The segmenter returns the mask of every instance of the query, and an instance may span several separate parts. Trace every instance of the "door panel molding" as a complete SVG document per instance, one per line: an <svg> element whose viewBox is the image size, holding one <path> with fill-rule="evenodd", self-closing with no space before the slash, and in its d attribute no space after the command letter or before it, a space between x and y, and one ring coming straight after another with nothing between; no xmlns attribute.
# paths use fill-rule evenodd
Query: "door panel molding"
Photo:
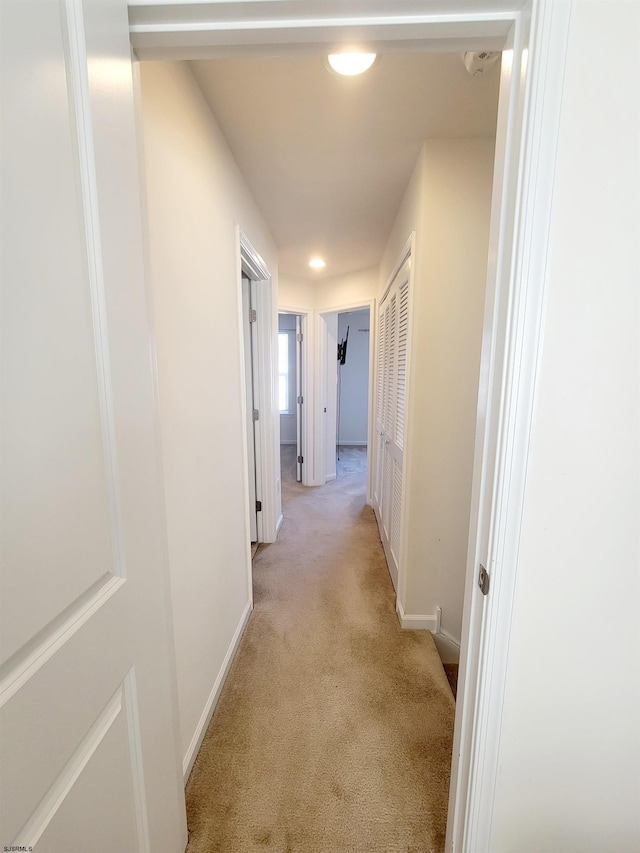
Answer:
<svg viewBox="0 0 640 853"><path fill-rule="evenodd" d="M83 8L79 0L64 0L62 6L66 39L66 58L71 106L71 115L75 125L78 157L79 179L84 220L87 274L92 314L102 432L103 437L113 556L113 575L126 578L126 563L118 468L113 395L111 376L105 288L96 167L91 109Z"/></svg>
<svg viewBox="0 0 640 853"><path fill-rule="evenodd" d="M151 853L146 802L145 785L142 765L135 677L135 670L132 668L93 724L30 817L16 835L12 843L15 846L35 847L55 818L97 751L116 723L124 716L124 727L133 795L137 840L137 853Z"/></svg>
<svg viewBox="0 0 640 853"><path fill-rule="evenodd" d="M13 697L15 693L47 663L55 653L65 645L117 592L125 584L126 580L106 573L103 578L98 581L83 595L29 643L0 667L0 708Z"/></svg>

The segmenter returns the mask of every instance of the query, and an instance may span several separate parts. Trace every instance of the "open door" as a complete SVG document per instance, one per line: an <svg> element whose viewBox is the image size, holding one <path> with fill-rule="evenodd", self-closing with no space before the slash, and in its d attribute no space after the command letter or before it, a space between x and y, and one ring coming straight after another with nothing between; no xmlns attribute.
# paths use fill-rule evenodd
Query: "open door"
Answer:
<svg viewBox="0 0 640 853"><path fill-rule="evenodd" d="M2 767L0 819L5 850L173 853L186 845L184 798L177 746L177 713L168 598L167 555L151 340L143 256L131 57L126 0L53 0L36 4L10 2L2 4L2 190L2 350L1 615L0 720Z"/></svg>
<svg viewBox="0 0 640 853"><path fill-rule="evenodd" d="M296 478L297 482L302 482L302 467L304 463L303 446L303 409L304 401L302 389L302 344L303 340L302 327L302 317L296 314L296 407Z"/></svg>
<svg viewBox="0 0 640 853"><path fill-rule="evenodd" d="M258 526L258 485L256 443L256 423L259 417L256 388L257 375L254 366L256 349L255 334L255 327L257 322L256 299L256 283L243 274L242 281L243 340L244 350L245 378L246 416L248 476L249 494L250 539L252 544L259 543Z"/></svg>

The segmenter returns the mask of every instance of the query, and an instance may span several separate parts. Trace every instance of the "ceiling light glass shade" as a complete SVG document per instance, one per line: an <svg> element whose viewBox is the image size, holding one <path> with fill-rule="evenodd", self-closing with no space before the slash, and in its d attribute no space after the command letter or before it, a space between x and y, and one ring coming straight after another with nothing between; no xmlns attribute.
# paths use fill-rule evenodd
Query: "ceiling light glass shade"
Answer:
<svg viewBox="0 0 640 853"><path fill-rule="evenodd" d="M325 267L327 263L323 259L319 258L314 258L309 261L309 266L314 269L321 269Z"/></svg>
<svg viewBox="0 0 640 853"><path fill-rule="evenodd" d="M347 76L354 76L362 73L368 70L373 64L376 58L376 53L350 52L352 53L340 53L328 55L328 62L330 66L336 73Z"/></svg>

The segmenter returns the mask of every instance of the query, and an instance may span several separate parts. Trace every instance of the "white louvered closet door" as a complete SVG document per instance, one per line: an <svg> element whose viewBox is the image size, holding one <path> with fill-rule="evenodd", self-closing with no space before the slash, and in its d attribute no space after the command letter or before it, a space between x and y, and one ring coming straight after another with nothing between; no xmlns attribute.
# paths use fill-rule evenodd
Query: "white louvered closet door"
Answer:
<svg viewBox="0 0 640 853"><path fill-rule="evenodd" d="M378 325L378 349L376 385L377 396L376 407L376 446L374 494L374 505L391 577L396 588L400 561L400 547L403 505L403 464L405 437L406 400L409 318L409 283L410 261L409 257L397 273L380 307Z"/></svg>

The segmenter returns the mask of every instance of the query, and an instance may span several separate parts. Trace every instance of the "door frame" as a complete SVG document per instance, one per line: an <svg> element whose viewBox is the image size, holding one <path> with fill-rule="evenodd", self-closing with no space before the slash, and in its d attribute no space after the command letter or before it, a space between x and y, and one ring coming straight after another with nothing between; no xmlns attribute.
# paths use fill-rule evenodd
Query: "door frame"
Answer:
<svg viewBox="0 0 640 853"><path fill-rule="evenodd" d="M543 327L555 163L572 0L479 0L472 11L452 11L450 0L424 0L398 12L396 0L381 0L367 13L358 0L343 0L339 10L318 0L303 0L283 18L277 0L264 0L258 6L233 0L221 5L178 0L169 8L162 0L129 0L131 43L139 59L188 59L281 52L317 53L319 46L338 47L354 39L377 50L504 50L496 146L485 317L482 353L461 651L459 694L456 714L446 851L488 851L498 768L502 701L505 688L519 539L540 348ZM491 593L481 601L476 585L477 566L482 556L491 576ZM486 554L480 552L484 530L488 531Z"/></svg>
<svg viewBox="0 0 640 853"><path fill-rule="evenodd" d="M375 418L374 358L376 353L375 324L377 320L377 299L370 299L323 308L317 312L318 322L318 342L323 344L316 347L317 356L316 375L317 389L323 388L326 382L327 346L327 326L323 316L330 314L339 314L368 309L369 313L370 330L368 364L367 481L366 503L372 506L373 494L373 476L371 462L371 456L375 430ZM327 482L326 459L326 426L320 394L318 392L315 409L316 426L315 433L320 438L316 452L320 484Z"/></svg>
<svg viewBox="0 0 640 853"><path fill-rule="evenodd" d="M273 415L275 404L272 376L275 368L273 320L272 276L266 264L240 226L237 226L237 292L243 386L246 380L243 343L244 335L244 319L242 315L242 278L243 274L256 283L256 303L257 323L255 332L254 377L257 382L257 405L260 415L255 425L257 498L262 501L262 510L258 514L258 542L274 542L277 534L278 508L276 499L275 456L275 444L276 434ZM250 535L250 505L247 437L243 428L243 469L245 481L245 507L249 593L252 602L252 581ZM246 423L246 389L243 387L242 412L242 423Z"/></svg>
<svg viewBox="0 0 640 853"><path fill-rule="evenodd" d="M313 312L306 308L296 308L289 305L278 305L277 314L294 314L300 318L300 327L302 331L302 342L300 348L302 359L302 370L300 376L300 392L304 401L302 413L302 455L305 460L302 464L302 486L315 486L313 475L313 416L312 411L313 403L312 396L309 389L313 388L312 360L309 355L313 352L313 325L311 321ZM278 471L280 471L280 423L278 419ZM278 481L281 487L281 476L279 472Z"/></svg>

